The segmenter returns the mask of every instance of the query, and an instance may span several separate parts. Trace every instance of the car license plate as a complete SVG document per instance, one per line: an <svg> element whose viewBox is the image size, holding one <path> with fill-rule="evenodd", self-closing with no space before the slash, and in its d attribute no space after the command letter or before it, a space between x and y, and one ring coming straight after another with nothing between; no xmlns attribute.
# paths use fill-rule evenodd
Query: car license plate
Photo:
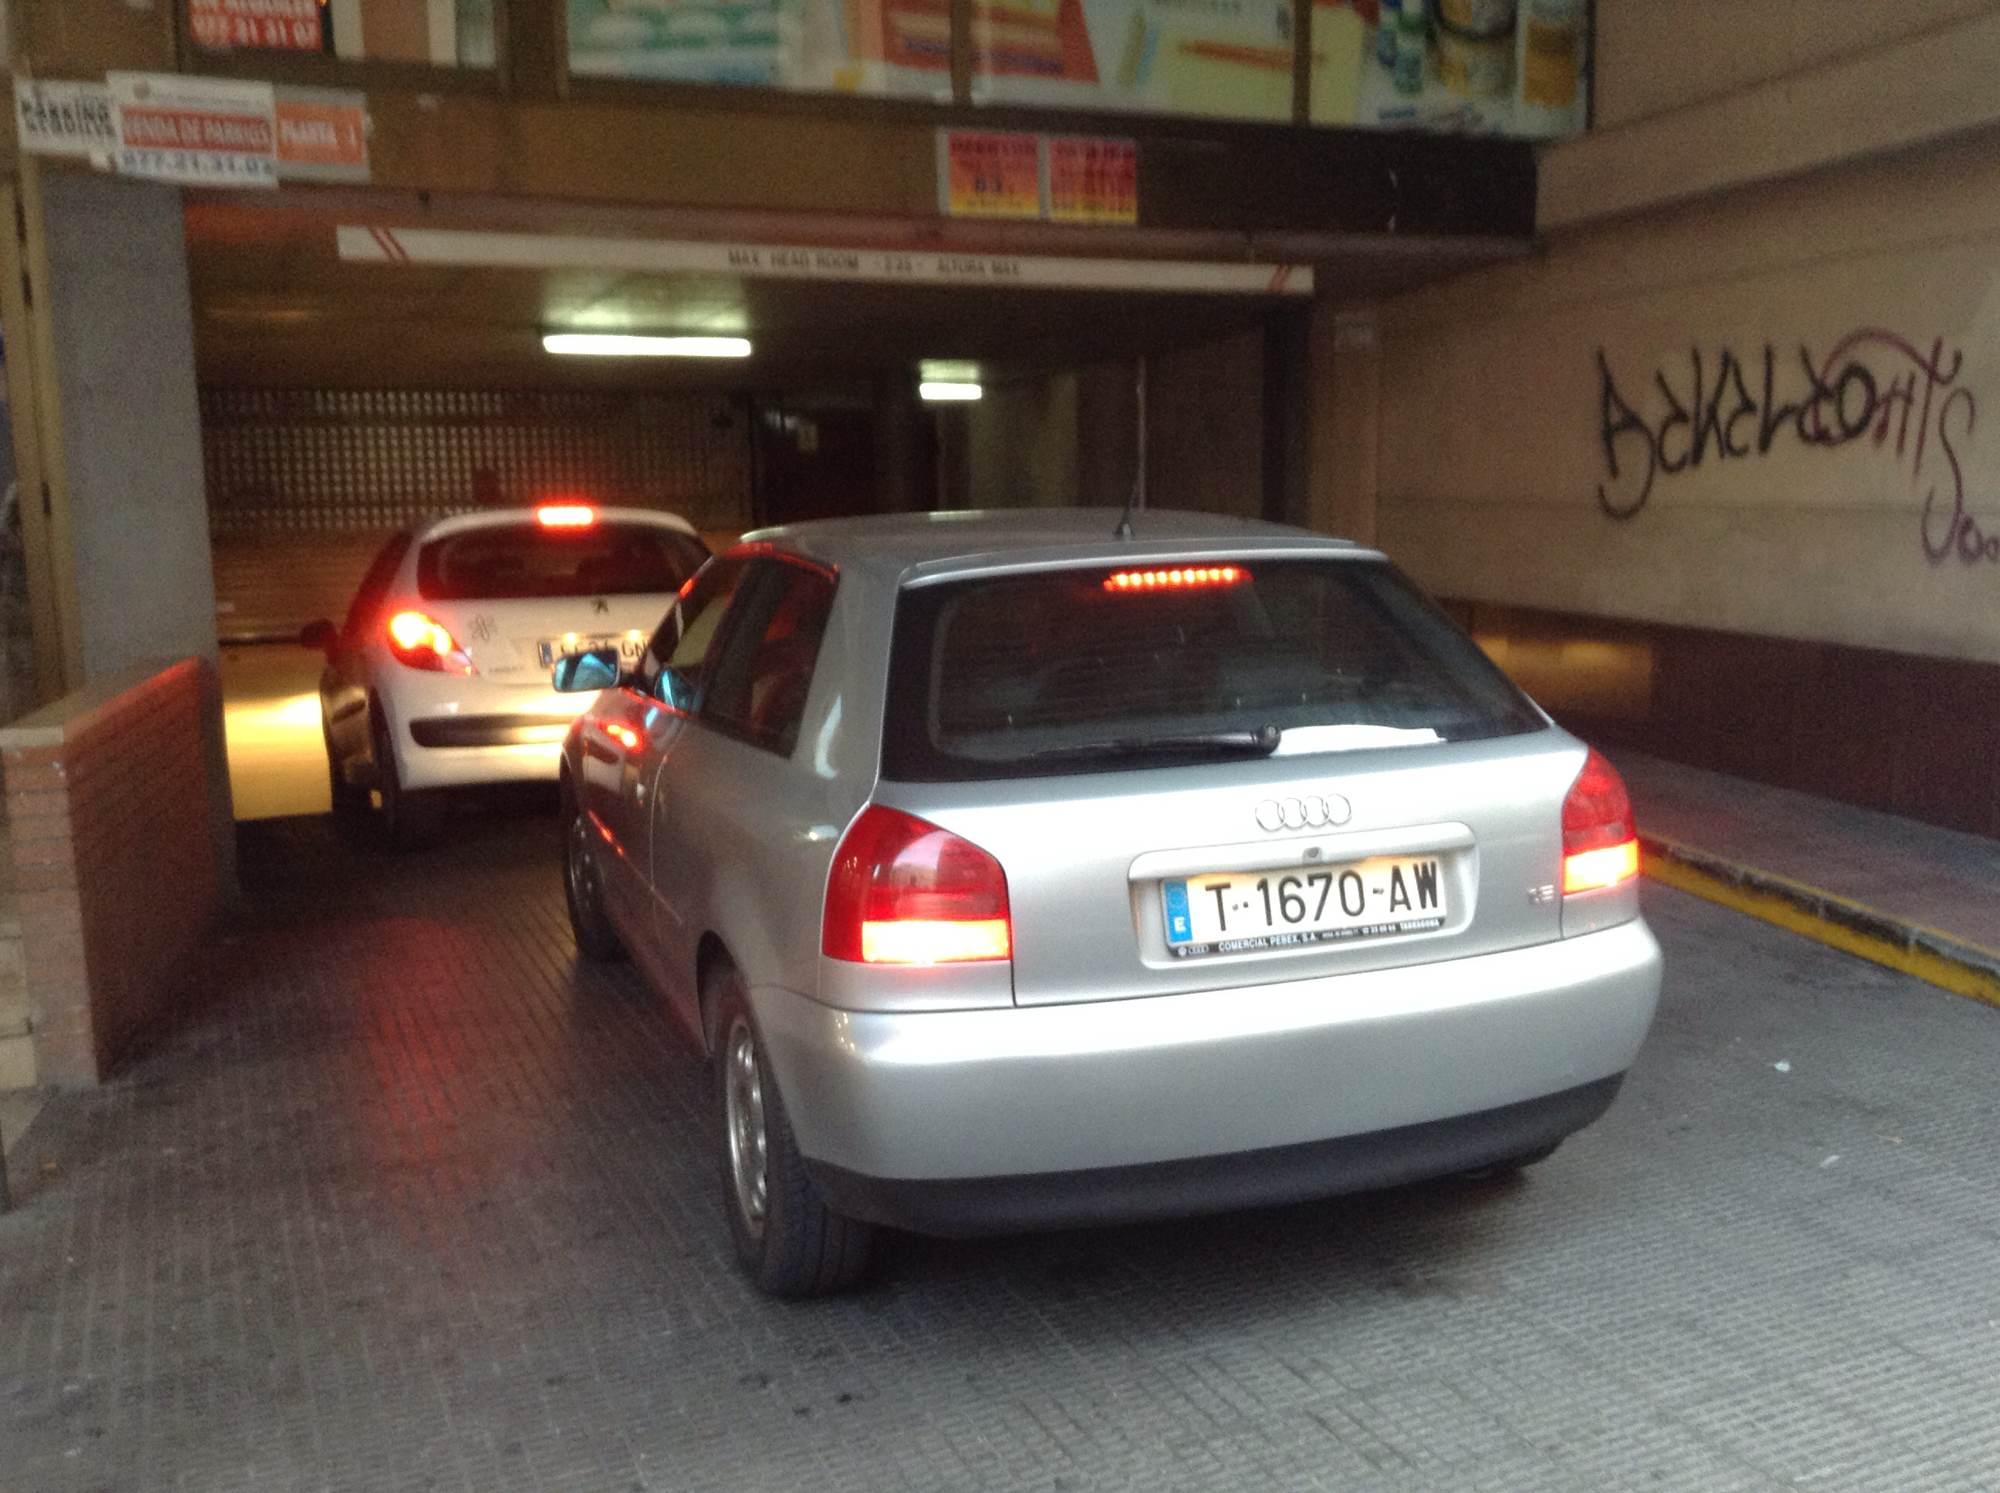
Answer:
<svg viewBox="0 0 2000 1493"><path fill-rule="evenodd" d="M563 655L616 647L621 664L635 663L643 653L646 642L644 635L635 631L622 634L588 635L569 634L562 637L541 640L538 645L539 662L545 667L551 667Z"/></svg>
<svg viewBox="0 0 2000 1493"><path fill-rule="evenodd" d="M1205 875L1162 882L1167 946L1178 957L1257 951L1437 930L1449 915L1441 863L1436 857L1377 857L1347 865Z"/></svg>

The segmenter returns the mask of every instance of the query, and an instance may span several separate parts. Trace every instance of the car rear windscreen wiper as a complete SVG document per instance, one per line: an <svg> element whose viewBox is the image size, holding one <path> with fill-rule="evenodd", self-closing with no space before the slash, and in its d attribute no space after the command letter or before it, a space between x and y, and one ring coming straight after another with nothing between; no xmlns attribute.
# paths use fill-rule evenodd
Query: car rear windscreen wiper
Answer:
<svg viewBox="0 0 2000 1493"><path fill-rule="evenodd" d="M1214 755L1257 757L1273 755L1284 734L1273 724L1254 729L1106 739L1044 748L1028 753L1028 760L1039 761L1109 757L1180 757Z"/></svg>

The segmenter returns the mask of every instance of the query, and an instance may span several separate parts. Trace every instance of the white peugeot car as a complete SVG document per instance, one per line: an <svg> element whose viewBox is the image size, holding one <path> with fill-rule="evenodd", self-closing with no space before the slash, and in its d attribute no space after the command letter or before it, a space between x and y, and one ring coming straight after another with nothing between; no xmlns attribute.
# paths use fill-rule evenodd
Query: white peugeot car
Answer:
<svg viewBox="0 0 2000 1493"><path fill-rule="evenodd" d="M365 821L379 801L384 836L399 847L419 843L436 828L444 788L556 778L563 738L586 700L553 692L548 675L556 658L582 649L605 648L635 662L680 588L708 558L707 548L686 520L662 512L564 502L451 517L393 536L372 562L341 626L323 620L305 627L300 639L328 656L320 691L334 813L353 824Z"/></svg>

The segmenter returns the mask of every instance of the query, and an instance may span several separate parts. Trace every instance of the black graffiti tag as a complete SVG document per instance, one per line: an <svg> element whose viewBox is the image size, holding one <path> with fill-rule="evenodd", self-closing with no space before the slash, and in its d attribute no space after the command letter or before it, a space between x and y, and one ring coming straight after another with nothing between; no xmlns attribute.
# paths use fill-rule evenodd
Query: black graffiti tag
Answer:
<svg viewBox="0 0 2000 1493"><path fill-rule="evenodd" d="M1863 327L1840 339L1818 360L1804 344L1797 347L1795 371L1766 343L1754 390L1750 367L1730 348L1719 349L1711 366L1699 347L1689 349L1685 380L1677 385L1661 367L1652 376L1662 411L1650 421L1621 391L1604 350L1598 350L1600 436L1607 475L1595 494L1601 510L1614 519L1629 520L1646 507L1659 480L1699 468L1707 462L1764 457L1786 435L1807 447L1836 451L1862 440L1908 464L1913 486L1922 487L1934 447L1945 473L1924 489L1921 539L1930 562L2000 563L2000 532L1988 534L1969 510L1960 447L1971 436L1978 415L1975 395L1958 382L1965 360L1961 349L1946 356L1942 337L1925 351L1897 333Z"/></svg>

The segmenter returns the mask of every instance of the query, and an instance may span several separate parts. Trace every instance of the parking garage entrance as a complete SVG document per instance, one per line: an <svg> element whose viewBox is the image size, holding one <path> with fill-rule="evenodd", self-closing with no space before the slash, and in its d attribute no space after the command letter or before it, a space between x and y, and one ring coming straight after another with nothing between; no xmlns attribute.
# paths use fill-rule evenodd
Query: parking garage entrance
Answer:
<svg viewBox="0 0 2000 1493"><path fill-rule="evenodd" d="M1124 234L1114 256L1057 230L967 238L960 248L805 225L643 218L528 206L420 210L368 194L260 199L191 193L183 209L195 326L204 473L235 810L240 819L325 811L329 791L320 738L319 655L297 643L304 625L340 615L387 535L430 516L564 499L676 512L717 546L756 526L869 512L1126 503L1310 522L1311 321L1319 263L1238 246L1198 257L1170 235ZM1436 272L1444 250L1366 268L1371 287Z"/></svg>

